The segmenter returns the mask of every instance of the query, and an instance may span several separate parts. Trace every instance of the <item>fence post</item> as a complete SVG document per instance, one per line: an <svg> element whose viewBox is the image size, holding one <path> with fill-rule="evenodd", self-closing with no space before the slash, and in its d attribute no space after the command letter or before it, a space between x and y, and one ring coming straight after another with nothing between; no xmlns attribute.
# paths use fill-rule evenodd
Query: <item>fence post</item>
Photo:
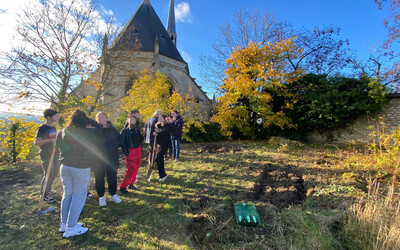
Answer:
<svg viewBox="0 0 400 250"><path fill-rule="evenodd" d="M19 125L18 121L17 123L13 123L10 128L11 135L12 149L12 153L11 151L12 157L12 163L16 163L16 153L17 155L16 148L16 132L19 126Z"/></svg>

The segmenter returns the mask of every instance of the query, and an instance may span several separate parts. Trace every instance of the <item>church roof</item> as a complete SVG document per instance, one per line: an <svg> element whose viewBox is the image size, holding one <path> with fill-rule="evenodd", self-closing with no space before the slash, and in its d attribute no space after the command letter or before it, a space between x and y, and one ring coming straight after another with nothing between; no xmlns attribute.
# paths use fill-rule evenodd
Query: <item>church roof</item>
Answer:
<svg viewBox="0 0 400 250"><path fill-rule="evenodd" d="M159 53L166 56L182 62L186 63L183 59L169 35L149 1L150 0L143 0L143 1L135 13L125 26L112 45L113 48L117 47L123 49L134 50L137 44L135 41L137 38L140 45L139 51L154 51L156 38L158 36L159 49Z"/></svg>

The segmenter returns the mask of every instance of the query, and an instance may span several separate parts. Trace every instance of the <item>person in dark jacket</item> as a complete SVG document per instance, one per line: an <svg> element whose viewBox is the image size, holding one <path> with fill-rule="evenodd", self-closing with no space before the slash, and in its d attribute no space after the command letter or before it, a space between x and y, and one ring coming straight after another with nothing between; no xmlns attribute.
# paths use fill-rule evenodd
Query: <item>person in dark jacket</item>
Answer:
<svg viewBox="0 0 400 250"><path fill-rule="evenodd" d="M66 238L82 234L88 231L88 228L82 227L82 224L77 222L86 200L88 187L90 179L90 167L93 163L96 153L96 146L93 142L93 138L98 136L102 130L102 126L96 122L86 117L85 113L79 109L75 109L69 118L65 128L57 134L56 141L56 147L60 152L60 174L64 190L61 205L61 223L59 231L64 232L63 236ZM86 128L89 125L94 128Z"/></svg>
<svg viewBox="0 0 400 250"><path fill-rule="evenodd" d="M139 131L140 129L140 113L138 109L134 109L130 111L130 115L132 115L136 117L137 118L136 121L137 119L136 126ZM128 119L129 119L128 117L124 126L124 128L128 128L129 124Z"/></svg>
<svg viewBox="0 0 400 250"><path fill-rule="evenodd" d="M159 174L159 179L160 181L164 181L166 180L168 176L165 171L164 164L164 156L166 153L170 144L171 133L174 132L174 128L169 117L168 118L164 115L160 115L162 116L159 116L158 121L155 126L155 131L153 135L157 136L156 143L159 149L156 156L155 161L157 165Z"/></svg>
<svg viewBox="0 0 400 250"><path fill-rule="evenodd" d="M178 111L174 110L172 113L172 117L173 117L172 123L175 127L175 131L171 134L171 145L169 153L170 158L171 158L176 161L179 161L180 151L180 142L182 137L183 131L183 125L184 123L182 118L181 115L179 115Z"/></svg>
<svg viewBox="0 0 400 250"><path fill-rule="evenodd" d="M99 196L99 206L106 206L106 199L104 195L105 191L105 177L107 177L108 187L110 195L110 200L118 204L121 200L116 193L117 189L117 170L119 166L119 154L118 149L121 145L121 137L118 131L113 127L106 114L100 111L96 116L96 121L103 126L102 133L99 134L99 140L100 144L98 148L100 152L100 156L97 161L96 166L92 167L95 175L95 184L96 190Z"/></svg>
<svg viewBox="0 0 400 250"><path fill-rule="evenodd" d="M161 114L162 116L162 111L158 110L156 111L155 111L152 117L146 120L145 126L143 130L145 137L145 143L148 144L148 152L149 150L148 157L148 165L152 164L151 163L151 155L153 147L154 141L154 136L153 134L155 130L155 125L158 121L158 118Z"/></svg>
<svg viewBox="0 0 400 250"><path fill-rule="evenodd" d="M136 124L137 121L135 116L129 114L128 119L129 124L128 128L124 128L121 132L122 144L122 150L125 156L125 161L127 169L122 182L120 185L120 191L123 195L129 193L127 189L128 185L130 189L137 190L137 188L133 185L136 180L136 176L141 162L143 137L140 131L137 129Z"/></svg>

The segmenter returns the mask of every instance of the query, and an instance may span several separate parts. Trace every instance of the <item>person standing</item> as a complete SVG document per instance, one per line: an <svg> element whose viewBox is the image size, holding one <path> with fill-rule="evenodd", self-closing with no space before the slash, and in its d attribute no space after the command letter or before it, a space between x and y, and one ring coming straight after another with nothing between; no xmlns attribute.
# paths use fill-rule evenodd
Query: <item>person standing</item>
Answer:
<svg viewBox="0 0 400 250"><path fill-rule="evenodd" d="M160 115L161 116L162 115L162 111L158 110L156 111L155 111L152 117L146 120L145 127L144 126L145 143L148 144L148 152L149 150L148 157L148 165L152 164L151 163L151 155L153 147L154 141L154 136L153 134L155 130L155 125L158 121Z"/></svg>
<svg viewBox="0 0 400 250"><path fill-rule="evenodd" d="M65 128L57 134L56 143L56 147L60 152L60 163L61 161L60 174L64 191L61 203L61 222L59 232L64 232L63 237L67 238L88 232L88 228L84 227L77 221L80 215L86 200L88 187L90 179L90 167L95 159L96 147L93 142L93 138L98 136L102 131L102 126L93 120L87 118L85 113L79 109L75 109L70 116ZM88 125L94 128L87 128Z"/></svg>
<svg viewBox="0 0 400 250"><path fill-rule="evenodd" d="M104 195L105 191L105 177L107 178L108 188L110 195L110 200L118 204L121 200L116 193L117 189L117 170L119 166L119 154L118 149L121 145L121 137L118 131L113 127L106 114L102 112L98 112L96 116L96 120L99 124L103 126L103 130L99 135L100 142L99 149L100 154L97 158L99 162L93 167L93 171L95 176L95 187L97 192L99 196L99 206L106 206L106 199Z"/></svg>
<svg viewBox="0 0 400 250"><path fill-rule="evenodd" d="M122 144L122 150L125 156L125 161L127 169L122 182L120 185L120 193L124 194L130 193L127 189L128 185L130 189L137 190L137 188L133 185L136 180L136 176L141 162L143 137L140 131L136 126L137 121L135 115L128 115L128 121L129 125L128 128L124 128L121 132Z"/></svg>
<svg viewBox="0 0 400 250"><path fill-rule="evenodd" d="M57 131L53 124L57 122L60 118L60 114L56 110L52 109L46 109L43 114L46 120L44 124L38 128L35 139L34 144L40 147L39 155L42 163L43 177L41 183L41 190L44 202L52 202L56 200L50 194L56 194L51 191L51 187L55 179L58 174L59 167L58 162L58 153L54 152L53 160L51 169L49 169L50 160L54 149L54 144L56 140ZM46 184L45 182L48 169L50 171L49 177ZM44 187L45 183L47 187Z"/></svg>
<svg viewBox="0 0 400 250"><path fill-rule="evenodd" d="M164 156L166 153L171 142L170 143L171 134L174 130L173 125L171 125L170 117L167 118L166 115L163 115L159 116L158 121L155 126L155 131L152 136L157 136L157 140L156 143L159 148L157 152L157 157L156 155L155 161L157 165L159 174L159 179L160 181L164 181L166 180L168 176L165 171L164 162Z"/></svg>
<svg viewBox="0 0 400 250"><path fill-rule="evenodd" d="M130 111L130 115L131 115L135 116L137 121L136 124L137 129L140 131L140 113L138 109L134 109ZM124 126L124 128L127 128L129 126L129 122L128 121L129 117L128 117Z"/></svg>
<svg viewBox="0 0 400 250"><path fill-rule="evenodd" d="M175 159L175 161L179 161L180 151L180 142L182 137L183 131L183 125L184 123L182 118L178 111L174 110L172 113L173 121L172 119L172 123L176 129L172 132L171 137L171 146L170 155L169 153L170 158Z"/></svg>

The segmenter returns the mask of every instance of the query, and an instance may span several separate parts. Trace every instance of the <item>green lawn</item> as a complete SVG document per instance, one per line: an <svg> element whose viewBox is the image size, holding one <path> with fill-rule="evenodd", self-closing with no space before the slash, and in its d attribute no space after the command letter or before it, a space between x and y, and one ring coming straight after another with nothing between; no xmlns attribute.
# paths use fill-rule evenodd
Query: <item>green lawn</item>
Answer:
<svg viewBox="0 0 400 250"><path fill-rule="evenodd" d="M139 171L138 191L125 195L120 195L123 202L119 205L107 200L107 207L98 207L98 197L91 182L91 192L95 195L87 200L80 219L89 230L86 234L65 240L58 231L60 201L62 189L59 179L55 181L54 189L59 193L57 202L51 204L56 210L39 216L35 214L38 207L39 184L41 176L40 167L34 164L0 167L1 186L0 191L0 249L33 249L37 248L58 249L214 249L236 248L257 249L337 249L344 248L357 249L357 244L347 238L344 232L346 206L366 192L367 173L362 171L352 171L341 168L338 162L338 150L334 148L306 145L281 147L269 145L265 142L232 142L201 144L182 144L181 161L177 163L166 160L166 170L169 177L163 184L159 182L156 173L150 184L144 180L147 170L144 160ZM250 201L255 203L262 222L261 226L253 227L237 226L234 215L233 203L244 201ZM119 184L125 171L125 167L121 161L119 172ZM295 205L291 205L292 199L298 199ZM301 184L301 191L295 190Z"/></svg>

